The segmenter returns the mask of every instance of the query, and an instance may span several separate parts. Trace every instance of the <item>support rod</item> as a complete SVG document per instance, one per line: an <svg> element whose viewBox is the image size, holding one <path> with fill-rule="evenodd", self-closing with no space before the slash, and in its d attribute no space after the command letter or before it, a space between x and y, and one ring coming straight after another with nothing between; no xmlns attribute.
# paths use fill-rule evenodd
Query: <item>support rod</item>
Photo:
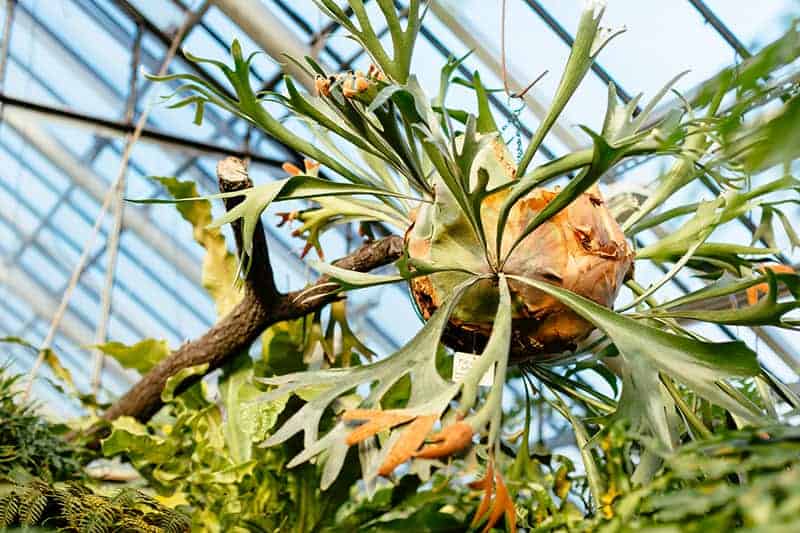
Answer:
<svg viewBox="0 0 800 533"><path fill-rule="evenodd" d="M126 122L95 117L81 113L12 97L4 94L0 94L0 105L31 117L44 118L92 130L95 134L118 137L122 137L133 132L133 125ZM142 132L140 141L183 152L189 152L205 156L232 156L249 159L254 163L279 168L283 162L273 158L240 150L173 135L156 130L145 128Z"/></svg>
<svg viewBox="0 0 800 533"><path fill-rule="evenodd" d="M728 28L716 14L713 10L708 7L703 0L688 0L692 5L702 16L737 53L743 58L748 58L752 55L745 45L741 41L735 33Z"/></svg>
<svg viewBox="0 0 800 533"><path fill-rule="evenodd" d="M50 161L97 202L102 202L108 187L108 183L85 166L72 154L63 147L38 124L16 108L7 107L4 118L6 124L18 132L29 144ZM179 272L199 286L201 283L199 267L189 255L181 253L176 241L154 226L152 222L138 210L130 209L125 213L124 224L166 260L175 265Z"/></svg>

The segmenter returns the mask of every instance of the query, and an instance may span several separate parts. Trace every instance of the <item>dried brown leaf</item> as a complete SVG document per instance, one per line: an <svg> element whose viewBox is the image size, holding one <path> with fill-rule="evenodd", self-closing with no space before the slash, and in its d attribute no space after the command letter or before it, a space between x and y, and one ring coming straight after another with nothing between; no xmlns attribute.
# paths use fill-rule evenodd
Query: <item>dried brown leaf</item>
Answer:
<svg viewBox="0 0 800 533"><path fill-rule="evenodd" d="M376 410L354 409L345 411L342 416L343 421L364 420L366 422L357 427L347 436L346 441L347 445L353 445L363 441L375 435L380 432L401 424L405 423L415 418L413 415L390 410Z"/></svg>
<svg viewBox="0 0 800 533"><path fill-rule="evenodd" d="M390 475L396 467L410 459L423 443L439 417L435 415L429 415L419 416L404 429L402 435L389 452L384 462L379 469L379 474L385 477Z"/></svg>
<svg viewBox="0 0 800 533"><path fill-rule="evenodd" d="M490 459L485 476L469 485L472 489L482 489L484 494L471 524L472 529L476 527L481 523L488 513L488 518L482 533L488 533L505 514L506 527L508 531L516 532L516 509L500 472L495 470L493 463Z"/></svg>
<svg viewBox="0 0 800 533"><path fill-rule="evenodd" d="M746 293L748 305L755 305L758 301L761 294L767 294L769 291L769 287L767 283L761 283L747 289ZM780 264L775 264L771 265L765 265L759 269L763 272L768 269L776 273L795 273L795 270L791 266Z"/></svg>
<svg viewBox="0 0 800 533"><path fill-rule="evenodd" d="M470 488L484 490L484 494L474 516L471 525L472 528L476 527L482 520L484 516L489 510L492 498L493 490L494 466L491 460L488 465L486 473L484 477L476 481L469 484Z"/></svg>
<svg viewBox="0 0 800 533"><path fill-rule="evenodd" d="M457 422L446 427L436 434L430 439L431 443L424 446L420 451L416 452L416 457L431 459L445 457L462 450L472 443L473 429L467 422Z"/></svg>

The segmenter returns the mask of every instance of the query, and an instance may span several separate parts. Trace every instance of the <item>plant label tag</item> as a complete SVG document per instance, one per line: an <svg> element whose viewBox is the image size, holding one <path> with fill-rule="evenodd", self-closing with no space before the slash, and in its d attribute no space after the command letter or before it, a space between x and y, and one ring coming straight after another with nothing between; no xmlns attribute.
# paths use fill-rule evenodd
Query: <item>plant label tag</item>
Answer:
<svg viewBox="0 0 800 533"><path fill-rule="evenodd" d="M452 376L452 381L457 382L463 380L476 362L480 359L480 355L459 352L455 352L454 356ZM494 380L494 364L489 367L480 380L479 385L483 387L491 387Z"/></svg>

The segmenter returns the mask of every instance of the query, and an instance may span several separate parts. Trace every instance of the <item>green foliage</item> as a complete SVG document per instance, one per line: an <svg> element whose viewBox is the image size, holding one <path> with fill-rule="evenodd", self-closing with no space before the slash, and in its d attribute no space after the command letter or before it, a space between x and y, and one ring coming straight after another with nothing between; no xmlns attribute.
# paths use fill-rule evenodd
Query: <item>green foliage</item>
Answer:
<svg viewBox="0 0 800 533"><path fill-rule="evenodd" d="M633 490L615 501L613 518L598 530L606 532L650 530L657 527L680 531L792 531L798 527L796 510L800 500L800 433L797 428L781 426L739 431L724 431L706 439L684 446L675 454L666 455L664 472L647 485Z"/></svg>
<svg viewBox="0 0 800 533"><path fill-rule="evenodd" d="M109 456L123 454L161 496L192 516L192 531L311 531L338 506L342 496L322 498L318 490L319 479L314 466L287 471L286 464L291 449L267 449L256 446L272 429L282 411L289 408L284 397L265 403L253 403L254 399L264 393L253 379L268 369L261 362L253 364L245 354L223 370L214 396L206 382L197 383L178 395L173 395L181 380L204 369L190 369L167 385L163 398L168 405L146 425L125 416L113 422L111 435L103 441L103 452Z"/></svg>
<svg viewBox="0 0 800 533"><path fill-rule="evenodd" d="M161 505L153 498L133 489L122 489L113 496L98 495L82 485L74 483L55 485L34 477L23 483L15 485L0 497L0 529L17 525L26 527L40 525L66 532L85 533L182 533L190 531L189 518L185 515Z"/></svg>
<svg viewBox="0 0 800 533"><path fill-rule="evenodd" d="M18 386L21 376L10 376L4 368L0 377L0 529L21 526L28 530L37 525L62 531L87 532L132 532L175 533L188 531L188 520L186 516L160 505L152 498L132 489L123 489L112 497L97 494L91 489L83 467L94 455L84 448L80 437L68 442L64 437L68 427L50 423L36 414L36 405L19 401Z"/></svg>
<svg viewBox="0 0 800 533"><path fill-rule="evenodd" d="M409 0L406 28L402 28L400 14L392 0L377 0L378 4L389 30L393 51L391 58L384 48L366 12L364 0L356 0L348 2L355 15L358 26L334 0L313 0L319 9L333 20L343 25L370 55L374 62L381 67L385 73L398 83L405 83L409 75L414 44L425 13L420 11L422 0Z"/></svg>
<svg viewBox="0 0 800 533"><path fill-rule="evenodd" d="M237 279L237 266L236 257L228 251L224 237L218 227L209 227L212 221L210 201L198 201L194 202L180 202L175 205L182 217L193 226L193 239L206 249L202 267L202 283L216 303L218 316L223 316L235 306L241 298L241 291L232 287ZM181 181L175 178L161 177L156 178L169 192L176 199L193 198L198 196L196 185L190 181Z"/></svg>
<svg viewBox="0 0 800 533"><path fill-rule="evenodd" d="M48 366L58 380L69 388L70 392L75 392L75 386L71 374L67 368L62 365L55 351L50 348L46 348L41 350L29 342L19 337L12 336L0 338L0 343L7 343L19 345L27 349L32 353L36 354L36 357L42 357L42 361Z"/></svg>
<svg viewBox="0 0 800 533"><path fill-rule="evenodd" d="M0 480L10 480L22 470L34 476L54 480L66 480L81 476L82 463L89 455L78 445L68 443L63 437L67 430L65 426L50 423L44 420L37 414L35 404L21 402L18 388L21 376L11 376L4 366L0 370Z"/></svg>
<svg viewBox="0 0 800 533"><path fill-rule="evenodd" d="M377 189L373 187L334 182L311 176L297 175L239 191L221 193L209 196L208 198L227 198L243 196L243 201L220 217L210 222L209 228L214 229L237 220L242 220L243 271L248 272L253 246L253 235L260 216L269 205L275 201L345 195L372 194L399 197L404 196L394 191ZM207 201L207 198L184 197L166 201L160 199L132 200L141 203L162 203Z"/></svg>
<svg viewBox="0 0 800 533"><path fill-rule="evenodd" d="M430 481L432 488L424 490L420 479L415 475L404 476L397 485L378 489L370 499L354 487L351 491L350 498L337 512L334 525L322 530L326 532L362 531L373 533L395 532L412 530L426 532L461 531L468 527L470 512L477 504L476 498L462 487L454 486L447 477L440 475L433 476Z"/></svg>
<svg viewBox="0 0 800 533"><path fill-rule="evenodd" d="M377 363L325 371L306 371L265 379L266 384L279 386L263 397L264 405L293 393L300 395L302 391L313 390L315 394L265 442L269 446L281 444L300 432L304 432L304 450L290 461L289 466L298 465L324 453L327 457L322 477L322 490L332 485L344 463L350 442L350 427L341 421L323 436L319 436L320 422L332 403L360 384L372 384L371 393L358 404L362 410L374 409L402 378L409 374L411 385L407 401L401 409L392 410L398 417L430 421L430 425L419 435L404 428L393 433L382 447L367 441L367 446L374 446L375 458L364 472L364 481L370 484L379 473L386 475L387 464L397 466L409 459L421 442L407 450L405 442L412 439L425 440L436 419L451 420L458 412L462 417L469 414L478 394L478 383L489 367L495 366L495 388L483 407L457 423L443 424L443 436L459 427L468 432L469 438L491 421L490 443L497 443L500 427L500 419L497 414L506 375L507 356L511 330L510 296L504 278L494 329L479 364L475 365L465 377L453 384L444 381L437 370L437 358L441 334L453 309L468 288L476 282L476 278L464 282L455 289L455 297L429 320L416 337L397 352ZM448 405L460 392L460 401L455 408ZM426 460L434 458L434 454L423 459L418 466L425 468ZM382 429L388 429L398 423L394 423Z"/></svg>
<svg viewBox="0 0 800 533"><path fill-rule="evenodd" d="M116 359L123 367L136 370L142 373L146 373L171 352L166 341L153 339L145 339L131 346L127 346L122 343L114 341L108 342L95 347L104 353Z"/></svg>
<svg viewBox="0 0 800 533"><path fill-rule="evenodd" d="M124 454L159 493L187 507L200 531L340 529L339 530L463 529L488 517L486 529L515 521L532 530L622 530L673 527L722 530L734 527L787 526L796 503L796 436L792 429L776 428L713 436L726 429L778 425L785 407L800 408L798 396L761 368L754 352L741 341L713 343L688 329L683 321L755 327L798 328L799 275L760 268L779 250L774 247L776 219L794 247L800 240L783 206L797 204L798 181L790 175L753 187L753 173L798 157L793 141L800 108L796 88L769 81L780 68L797 58L798 25L763 52L705 84L693 102L681 101L653 123L649 115L679 76L673 79L637 114L641 95L622 105L612 84L600 133L584 128L593 145L528 170L531 162L601 50L616 33L601 29L602 10L590 3L581 16L575 41L550 108L516 168L501 142L479 76L461 84L476 93L477 113L449 110L446 100L454 72L467 58L450 58L442 68L437 95L431 100L409 67L422 16L419 0L409 2L405 30L393 1L375 0L388 29L392 53L382 44L361 0L348 0L354 19L333 0L316 0L321 10L347 30L376 63L368 73L327 73L312 57L297 65L315 79L318 95L305 94L288 78L285 94L255 92L250 75L251 61L234 40L231 64L186 55L190 60L215 66L232 85L230 98L196 75L176 74L155 79L181 83L175 94L190 94L172 106L196 105L199 121L207 104L219 106L337 174L331 180L311 170L245 190L199 198L190 184L162 179L215 265L215 278L229 280L233 268L218 226L242 220L244 271L252 254L253 232L263 212L274 202L293 199L316 200L317 206L284 217L302 223L296 233L320 251L320 234L341 223L386 223L429 246L423 258L403 256L396 275L355 273L324 264L330 295L435 273L441 300L416 336L393 354L376 362L348 327L342 301L301 321L274 326L263 338L263 358L254 364L245 353L225 367L214 388L205 380L182 391L183 379L206 374L207 366L187 368L171 377L161 396L168 406L146 425L121 417L102 446L107 455ZM559 286L560 271L533 278L509 272L506 261L519 244L581 197L619 163L638 157L670 157L672 163L622 225L626 236L665 235L638 250L635 261L672 266L649 288L629 279L633 302L612 310ZM520 285L564 305L600 330L574 353L550 354L519 369L508 368ZM449 382L441 371L448 355L439 345L449 326L467 317L493 326L474 367L462 378ZM531 408L560 415L562 427L571 427L586 473L579 476L571 462L539 446L530 452ZM503 241L513 217L533 192L559 178L568 180L553 199L521 221L513 242ZM762 219L752 243L710 241L716 229L759 212ZM660 302L661 287L687 270L710 280L701 288L671 301ZM514 450L508 381L525 389L524 425ZM678 191L700 182L719 192L712 200L662 208ZM314 142L289 131L264 103L277 103L309 126ZM734 309L697 309L712 298L758 294L763 287L766 296ZM485 492L480 500L462 482L444 476L444 459L452 457L457 470ZM212 222L209 200L237 196L244 201ZM752 123L750 113L778 95L785 101L776 114ZM591 371L609 383L614 397L599 392L586 378ZM219 307L229 309L220 283L209 287ZM487 231L488 198L497 203L495 227ZM495 371L492 388L482 392L478 384L488 369ZM408 464L406 476L392 477L400 464ZM363 483L354 488L358 458Z"/></svg>

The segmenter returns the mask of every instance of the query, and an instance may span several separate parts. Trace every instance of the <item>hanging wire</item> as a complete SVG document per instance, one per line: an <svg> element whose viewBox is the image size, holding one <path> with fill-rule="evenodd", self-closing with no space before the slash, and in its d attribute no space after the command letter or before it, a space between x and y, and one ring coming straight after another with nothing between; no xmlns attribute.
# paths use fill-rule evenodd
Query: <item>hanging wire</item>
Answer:
<svg viewBox="0 0 800 533"><path fill-rule="evenodd" d="M516 92L511 91L508 80L508 75L506 61L506 24L507 4L507 0L502 0L501 11L501 24L500 28L501 40L501 60L502 80L504 85L504 89L508 97L513 98L522 99L532 87L544 77L548 73L547 69L543 72L527 85L523 90Z"/></svg>
<svg viewBox="0 0 800 533"><path fill-rule="evenodd" d="M53 341L67 308L73 293L84 270L106 213L116 195L118 183L124 179L133 148L141 135L148 118L151 107L146 107L140 116L133 133L128 137L125 148L122 154L118 174L113 184L106 193L90 235L86 241L81 255L73 271L51 323L47 334L40 348L39 353L29 373L22 399L24 401L28 399L36 376ZM157 75L161 76L165 74L181 43L188 32L202 17L211 5L207 1L196 11L187 13L184 23L177 31L165 55Z"/></svg>
<svg viewBox="0 0 800 533"><path fill-rule="evenodd" d="M112 298L125 203L124 198L126 187L126 172L121 172L115 187L116 195L114 207L114 216L113 227L108 237L107 250L107 259L104 288L101 294L101 309L96 331L95 343L99 345L107 342L107 333L112 304ZM138 99L138 76L141 54L141 47L143 35L143 26L138 23L132 51L129 90L124 119L126 123L133 125L135 114L136 103ZM95 349L91 385L92 394L97 397L100 387L105 357L104 353L99 349Z"/></svg>
<svg viewBox="0 0 800 533"><path fill-rule="evenodd" d="M549 72L546 70L544 71L520 91L512 91L508 79L508 74L506 58L506 26L507 4L507 0L502 0L501 9L500 37L501 41L501 68L504 91L507 97L507 106L511 112L507 122L500 130L501 138L509 127L514 127L514 132L510 139L504 142L508 145L514 142L516 149L516 160L518 164L522 158L524 153L522 137L523 126L520 119L520 115L526 106L524 99L525 95ZM516 106L512 105L514 100L519 101Z"/></svg>
<svg viewBox="0 0 800 533"><path fill-rule="evenodd" d="M516 107L514 107L514 98L510 95L507 100L507 106L511 112L507 122L500 128L500 134L507 146L513 142L516 148L515 152L516 161L519 162L522 158L524 154L522 135L523 126L519 117L526 107L525 101L517 99ZM505 141L505 134L509 127L513 127L513 134Z"/></svg>

